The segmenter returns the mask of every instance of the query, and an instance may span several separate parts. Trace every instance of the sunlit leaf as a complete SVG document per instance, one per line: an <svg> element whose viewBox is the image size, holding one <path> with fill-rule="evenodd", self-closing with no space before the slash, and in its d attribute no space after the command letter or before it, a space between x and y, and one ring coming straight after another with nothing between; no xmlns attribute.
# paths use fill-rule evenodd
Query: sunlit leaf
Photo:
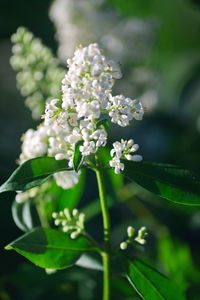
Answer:
<svg viewBox="0 0 200 300"><path fill-rule="evenodd" d="M128 260L127 267L127 277L129 281L134 288L141 297L146 300L184 300L185 298L179 290L177 286L166 277L153 268L140 261L136 259L132 261Z"/></svg>
<svg viewBox="0 0 200 300"><path fill-rule="evenodd" d="M65 233L56 230L44 228L37 228L30 232L27 233L11 243L5 248L8 250L14 250L20 254L25 257L38 266L43 268L56 269L61 269L69 267L73 265L84 252L88 251L95 250L91 245L86 239L82 237L78 237L77 239L72 239Z"/></svg>
<svg viewBox="0 0 200 300"><path fill-rule="evenodd" d="M125 165L125 169L123 172L123 174L143 187L151 192L159 195L159 196L180 204L191 205L200 205L200 176L196 174L192 171L184 169L180 167L173 165L164 164L147 162L143 162L123 161Z"/></svg>
<svg viewBox="0 0 200 300"><path fill-rule="evenodd" d="M0 188L0 193L7 191L24 191L33 187L40 185L50 178L52 174L62 171L70 169L68 165L68 160L55 160L55 158L49 157L39 157L37 158L31 159L21 164L12 174L8 179Z"/></svg>
<svg viewBox="0 0 200 300"><path fill-rule="evenodd" d="M13 219L18 228L25 232L28 230L30 230L40 225L40 223L35 207L30 200L26 200L25 202L21 203L19 203L14 200L12 206L12 213Z"/></svg>
<svg viewBox="0 0 200 300"><path fill-rule="evenodd" d="M95 270L102 271L103 269L102 265L99 261L88 254L84 254L76 261L76 265L81 267L83 268Z"/></svg>

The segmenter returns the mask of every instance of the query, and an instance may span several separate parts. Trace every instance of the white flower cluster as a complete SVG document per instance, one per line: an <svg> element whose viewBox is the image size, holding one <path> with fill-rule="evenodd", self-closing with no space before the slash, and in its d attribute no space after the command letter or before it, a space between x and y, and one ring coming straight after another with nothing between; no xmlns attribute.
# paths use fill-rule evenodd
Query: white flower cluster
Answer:
<svg viewBox="0 0 200 300"><path fill-rule="evenodd" d="M115 79L121 78L121 72L117 64L103 55L101 50L97 44L91 44L87 47L80 47L76 50L73 58L67 60L69 69L62 82L62 88L63 96L61 106L59 106L59 102L55 99L48 103L45 110L44 123L48 128L50 135L48 153L55 156L56 159L63 159L65 158L70 160L70 166L72 166L73 154L75 144L79 141L83 141L83 145L79 147L83 156L87 156L97 151L100 146L105 146L107 141L107 133L103 126L97 128L96 122L100 117L102 113L111 116L111 121L123 127L128 125L133 118L141 120L143 116L143 108L141 104L138 100L133 100L120 95L115 97L111 94Z"/></svg>
<svg viewBox="0 0 200 300"><path fill-rule="evenodd" d="M73 169L73 161L76 142L81 142L80 149L81 155L85 157L97 152L98 148L107 144L107 132L103 125L98 126L98 121L103 113L111 117L111 121L123 127L128 125L132 119L141 120L143 116L143 108L141 104L138 100L132 100L121 95L117 96L112 96L112 89L115 79L121 78L121 72L118 65L113 61L105 57L97 44L91 44L86 47L78 47L72 59L67 59L69 69L62 82L62 101L54 99L47 103L44 116L44 121L35 131L31 129L27 131L23 137L22 152L20 156L20 163L28 159L45 155L54 156L56 160L60 160L65 159L69 160L69 167ZM114 148L111 152L112 158L110 165L115 168L115 172L118 173L123 169L123 164L119 162L121 158L138 161L143 158L138 155L130 155L138 149L138 145L131 140L127 142L122 140L120 144L119 142L114 143ZM79 174L74 171L66 171L53 175L58 185L64 188L70 188L78 182Z"/></svg>
<svg viewBox="0 0 200 300"><path fill-rule="evenodd" d="M142 160L142 156L140 155L132 154L135 152L139 149L139 145L138 144L134 144L134 140L131 139L127 141L122 139L121 142L115 141L117 142L113 143L113 148L110 153L112 158L109 163L111 164L109 165L115 169L115 173L118 174L122 171L124 170L124 165L121 161L121 159L125 159L133 161L140 161Z"/></svg>
<svg viewBox="0 0 200 300"><path fill-rule="evenodd" d="M47 155L52 156L55 152L55 148L53 144L54 140L56 140L56 137L52 136L53 132L53 128L48 128L43 122L36 130L30 129L22 136L22 153L20 154L19 161L20 164L29 159ZM53 176L58 186L63 187L61 188L67 189L71 188L78 183L80 173L76 173L75 171L62 171L64 172L55 173ZM16 201L23 199L30 198L29 191L17 194ZM62 159L66 157L59 157L58 158ZM71 151L73 155L74 152Z"/></svg>
<svg viewBox="0 0 200 300"><path fill-rule="evenodd" d="M47 143L48 140L45 127L41 125L42 126L39 126L37 130L29 129L22 137L22 148L21 146L22 151L20 155L20 163L21 163L29 159L37 157L42 156L47 153L48 144Z"/></svg>
<svg viewBox="0 0 200 300"><path fill-rule="evenodd" d="M121 250L126 250L129 244L133 244L134 240L135 241L140 244L143 245L146 243L146 238L148 234L145 227L144 226L139 229L137 235L133 240L133 238L135 234L135 230L132 226L128 226L127 230L127 234L128 238L123 242L120 245Z"/></svg>
<svg viewBox="0 0 200 300"><path fill-rule="evenodd" d="M141 102L137 100L133 100L129 98L127 98L122 95L117 95L119 96L111 96L107 108L109 112L109 116L111 117L111 121L123 127L128 126L131 120L134 118L137 120L142 120L144 112Z"/></svg>
<svg viewBox="0 0 200 300"><path fill-rule="evenodd" d="M62 230L65 232L70 232L70 236L72 239L76 239L78 236L84 232L84 228L85 216L83 213L78 213L80 212L76 209L73 209L71 213L68 208L65 208L64 211L60 211L59 213L55 212L53 212L52 216L54 219L54 224L57 226L62 226Z"/></svg>
<svg viewBox="0 0 200 300"><path fill-rule="evenodd" d="M53 195L48 193L47 191L48 191L52 184L52 181L50 180L42 184L42 185L34 187L24 192L18 191L16 195L15 200L18 203L23 203L27 201L28 200L33 200L34 202L38 202L43 201L43 203L47 201L48 202L53 200Z"/></svg>
<svg viewBox="0 0 200 300"><path fill-rule="evenodd" d="M137 18L130 18L126 19L122 17L118 11L110 10L104 5L106 1L104 0L55 0L50 9L50 16L56 27L57 32L56 36L59 42L58 55L64 61L73 54L74 49L78 43L90 43L94 40L99 41L101 44L112 57L118 58L123 64L132 59L137 62L147 55L151 49L154 38L154 26L152 20L144 20Z"/></svg>
<svg viewBox="0 0 200 300"><path fill-rule="evenodd" d="M40 187L35 187L33 188L28 190L24 192L17 192L15 199L17 203L22 203L29 199L34 198L37 194L38 196L39 188Z"/></svg>
<svg viewBox="0 0 200 300"><path fill-rule="evenodd" d="M59 67L58 62L53 56L49 48L45 47L40 40L41 39L34 38L33 34L23 27L19 27L16 33L12 35L11 39L14 45L12 49L13 55L10 61L13 68L17 72L17 85L22 95L26 98L25 102L27 106L32 111L32 115L34 119L39 119L42 113L44 113L45 103L48 99L48 97L60 97L60 82L64 75L63 69Z"/></svg>
<svg viewBox="0 0 200 300"><path fill-rule="evenodd" d="M158 24L157 20L132 17L124 18L121 13L113 8L109 9L104 0L54 0L50 9L50 17L54 23L56 28L56 37L58 41L58 56L64 63L67 58L72 56L75 48L77 44L89 44L95 40L104 48L107 55L116 59L126 68L126 76L120 82L115 89L116 93L120 93L124 90L129 94L133 94L140 98L149 112L158 103L158 77L160 79L158 72L151 69L147 68L146 62L152 53L153 47L155 40L156 29Z"/></svg>

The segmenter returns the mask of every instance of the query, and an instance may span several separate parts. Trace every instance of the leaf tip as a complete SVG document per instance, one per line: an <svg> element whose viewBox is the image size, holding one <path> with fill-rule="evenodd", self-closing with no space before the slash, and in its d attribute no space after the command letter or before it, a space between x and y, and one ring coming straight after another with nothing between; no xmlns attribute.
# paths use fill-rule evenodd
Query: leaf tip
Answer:
<svg viewBox="0 0 200 300"><path fill-rule="evenodd" d="M13 248L10 244L6 246L3 248L6 250L12 250Z"/></svg>

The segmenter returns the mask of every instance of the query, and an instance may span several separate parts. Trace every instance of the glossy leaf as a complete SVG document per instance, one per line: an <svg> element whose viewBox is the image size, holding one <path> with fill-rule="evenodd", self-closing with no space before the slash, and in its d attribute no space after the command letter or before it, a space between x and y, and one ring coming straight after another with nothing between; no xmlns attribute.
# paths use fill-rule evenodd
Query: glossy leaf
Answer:
<svg viewBox="0 0 200 300"><path fill-rule="evenodd" d="M19 203L14 200L12 206L12 213L13 219L18 228L25 232L36 227L40 225L40 223L34 204L33 206L30 200L26 200L25 202L21 203Z"/></svg>
<svg viewBox="0 0 200 300"><path fill-rule="evenodd" d="M109 127L109 121L106 119L102 119L98 120L96 124L97 128L100 128L98 127L104 126L105 130L107 131Z"/></svg>
<svg viewBox="0 0 200 300"><path fill-rule="evenodd" d="M156 270L151 267L140 261L136 259L132 261L128 261L128 268L127 277L129 281L134 288L141 297L146 300L184 300L185 298L179 290L176 285L163 275Z"/></svg>
<svg viewBox="0 0 200 300"><path fill-rule="evenodd" d="M159 196L180 204L191 205L200 205L200 176L189 170L184 169L180 167L173 165L164 164L147 162L143 162L123 161L125 165L125 169L123 172L123 174L143 187L151 192L159 195Z"/></svg>
<svg viewBox="0 0 200 300"><path fill-rule="evenodd" d="M21 164L12 174L8 179L0 188L0 193L7 191L24 191L33 187L40 185L48 179L54 173L70 169L68 166L68 160L62 160L58 161L51 157L39 157L37 158L31 159Z"/></svg>
<svg viewBox="0 0 200 300"><path fill-rule="evenodd" d="M85 238L81 237L73 240L65 233L55 230L48 228L37 228L32 231L22 236L8 245L5 249L10 250L14 250L38 266L43 268L56 269L61 269L69 267L73 265L79 258L83 252L88 251L95 250L91 245Z"/></svg>
<svg viewBox="0 0 200 300"><path fill-rule="evenodd" d="M81 199L82 195L84 191L85 185L85 177L86 177L85 173L86 173L84 169L82 169L81 172L78 183L72 188L70 189L64 190L62 189L60 196L57 203L58 209L58 210L62 210L67 207L68 208L71 210L75 208L77 208L78 204Z"/></svg>
<svg viewBox="0 0 200 300"><path fill-rule="evenodd" d="M25 232L28 230L27 226L24 224L23 219L23 204L25 203L19 203L14 200L12 206L12 216L15 223L19 229Z"/></svg>
<svg viewBox="0 0 200 300"><path fill-rule="evenodd" d="M83 141L78 141L75 146L75 149L73 161L74 170L77 172L80 168L81 165L83 161L83 157L80 151L80 146L84 145L83 144Z"/></svg>
<svg viewBox="0 0 200 300"><path fill-rule="evenodd" d="M115 200L117 197L117 193L119 189L123 187L123 179L124 179L122 174L116 174L112 171L114 170L107 169L109 170L105 170L104 174L106 187L107 189L107 193L109 193ZM98 151L98 155L102 164L105 166L109 166L109 162L111 158L109 149L106 147L100 147Z"/></svg>
<svg viewBox="0 0 200 300"><path fill-rule="evenodd" d="M84 253L76 262L76 265L83 268L94 270L102 271L103 269L102 265L98 260L94 258L90 255Z"/></svg>
<svg viewBox="0 0 200 300"><path fill-rule="evenodd" d="M52 180L51 184L46 192L46 193L41 200L42 201L44 202L46 196L50 195L50 202L49 200L45 201L45 212L47 212L49 217L52 218L52 212L64 210L65 208L69 208L71 210L75 208L77 208L79 202L82 196L84 190L85 184L85 170L83 169L82 168L78 183L73 187L69 189L66 190L58 186L55 181Z"/></svg>

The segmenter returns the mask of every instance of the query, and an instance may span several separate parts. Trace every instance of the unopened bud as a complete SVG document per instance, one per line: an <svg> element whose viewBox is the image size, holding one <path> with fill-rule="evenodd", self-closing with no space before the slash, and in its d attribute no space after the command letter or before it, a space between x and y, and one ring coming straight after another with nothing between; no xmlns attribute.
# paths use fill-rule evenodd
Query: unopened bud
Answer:
<svg viewBox="0 0 200 300"><path fill-rule="evenodd" d="M54 213L53 211L52 216L55 220L56 219L58 215L55 211Z"/></svg>
<svg viewBox="0 0 200 300"><path fill-rule="evenodd" d="M62 211L60 212L59 213L60 218L61 217L65 216L64 215Z"/></svg>
<svg viewBox="0 0 200 300"><path fill-rule="evenodd" d="M73 217L77 217L78 213L78 209L73 209L72 213Z"/></svg>
<svg viewBox="0 0 200 300"><path fill-rule="evenodd" d="M127 249L128 245L126 242L122 242L120 245L121 250L123 250Z"/></svg>
<svg viewBox="0 0 200 300"><path fill-rule="evenodd" d="M70 212L68 208L65 208L64 211L64 213L67 219L70 220L71 220L71 217Z"/></svg>
<svg viewBox="0 0 200 300"><path fill-rule="evenodd" d="M60 220L59 219L55 219L54 223L56 226L60 225Z"/></svg>
<svg viewBox="0 0 200 300"><path fill-rule="evenodd" d="M75 231L71 233L70 236L72 239L76 239L78 237L78 233L79 232Z"/></svg>
<svg viewBox="0 0 200 300"><path fill-rule="evenodd" d="M130 225L127 229L127 234L130 239L134 234L135 232L135 229L131 226Z"/></svg>
<svg viewBox="0 0 200 300"><path fill-rule="evenodd" d="M69 230L69 226L64 226L63 228L63 232L68 232Z"/></svg>

